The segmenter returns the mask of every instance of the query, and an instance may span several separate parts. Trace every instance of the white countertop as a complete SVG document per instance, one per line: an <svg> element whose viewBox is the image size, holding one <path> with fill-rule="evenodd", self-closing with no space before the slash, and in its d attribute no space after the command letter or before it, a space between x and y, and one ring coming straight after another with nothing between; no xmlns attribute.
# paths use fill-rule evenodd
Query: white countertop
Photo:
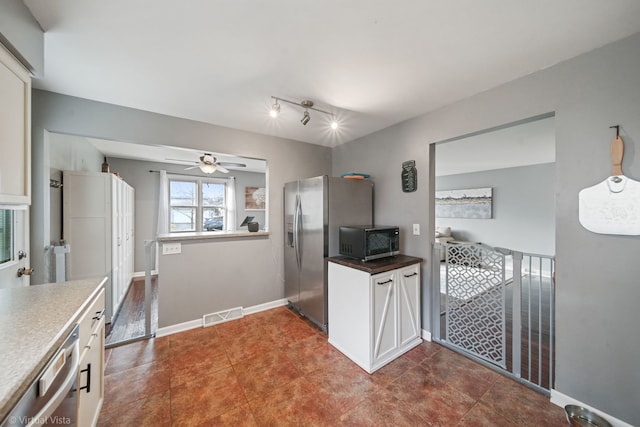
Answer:
<svg viewBox="0 0 640 427"><path fill-rule="evenodd" d="M5 289L0 289L0 355L0 422L4 418L65 338L90 302L104 285L106 278L96 278L57 283Z"/></svg>

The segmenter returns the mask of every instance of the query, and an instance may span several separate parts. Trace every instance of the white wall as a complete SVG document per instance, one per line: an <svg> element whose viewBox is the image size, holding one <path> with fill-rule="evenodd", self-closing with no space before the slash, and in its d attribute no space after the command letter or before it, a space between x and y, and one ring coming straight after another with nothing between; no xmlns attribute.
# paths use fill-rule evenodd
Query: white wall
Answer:
<svg viewBox="0 0 640 427"><path fill-rule="evenodd" d="M430 144L527 118L555 112L556 136L555 216L557 273L556 308L556 390L634 425L640 425L638 356L640 352L640 311L637 307L640 296L640 264L637 260L640 244L639 236L617 236L593 234L578 223L578 191L602 181L611 173L610 144L615 134L608 126L619 124L626 144L623 169L628 176L640 181L640 33L630 37L435 111L333 149L333 174L355 171L371 173L376 183L376 221L401 224L404 232L403 252L431 260L431 232L435 224L433 198L434 189L433 150ZM416 159L419 178L418 192L402 193L400 186L401 162ZM423 264L423 328L431 329L429 262ZM411 223L422 223L424 231L420 237L409 234Z"/></svg>

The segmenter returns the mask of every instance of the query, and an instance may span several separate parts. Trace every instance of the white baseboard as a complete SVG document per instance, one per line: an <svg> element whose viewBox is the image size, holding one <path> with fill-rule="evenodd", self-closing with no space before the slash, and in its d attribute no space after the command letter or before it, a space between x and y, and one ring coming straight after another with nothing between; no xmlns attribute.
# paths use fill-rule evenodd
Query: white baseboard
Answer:
<svg viewBox="0 0 640 427"><path fill-rule="evenodd" d="M145 277L145 272L143 271L141 272L133 272L132 277L134 278ZM152 270L151 273L152 276L156 276L158 275L158 271L156 270Z"/></svg>
<svg viewBox="0 0 640 427"><path fill-rule="evenodd" d="M250 307L243 310L245 315L253 314L259 312L264 311L278 307L287 305L288 303L287 298L278 300Z"/></svg>
<svg viewBox="0 0 640 427"><path fill-rule="evenodd" d="M156 332L156 337L161 337L197 328L203 326L202 318L185 322L160 328ZM288 300L282 299L250 307L242 310L245 315L253 314L274 308L286 305Z"/></svg>
<svg viewBox="0 0 640 427"><path fill-rule="evenodd" d="M551 403L563 408L567 405L571 404L583 407L601 416L607 420L613 427L633 427L632 425L627 423L601 411L566 395L556 390L552 389L550 399Z"/></svg>
<svg viewBox="0 0 640 427"><path fill-rule="evenodd" d="M156 337L161 337L166 336L196 328L204 326L203 325L201 317L200 319L193 320L173 325L168 326L166 327L158 328L156 332Z"/></svg>
<svg viewBox="0 0 640 427"><path fill-rule="evenodd" d="M431 342L432 341L432 337L431 332L424 330L423 331L422 329L421 334L423 340Z"/></svg>

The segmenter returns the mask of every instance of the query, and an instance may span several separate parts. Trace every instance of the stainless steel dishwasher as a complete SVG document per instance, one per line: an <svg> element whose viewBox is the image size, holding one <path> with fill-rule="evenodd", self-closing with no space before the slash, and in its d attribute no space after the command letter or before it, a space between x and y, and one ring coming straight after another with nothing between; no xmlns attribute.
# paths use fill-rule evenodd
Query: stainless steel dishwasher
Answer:
<svg viewBox="0 0 640 427"><path fill-rule="evenodd" d="M11 411L1 423L0 427L29 426L76 426L77 396L76 389L79 361L78 325L76 325L64 342L50 359Z"/></svg>

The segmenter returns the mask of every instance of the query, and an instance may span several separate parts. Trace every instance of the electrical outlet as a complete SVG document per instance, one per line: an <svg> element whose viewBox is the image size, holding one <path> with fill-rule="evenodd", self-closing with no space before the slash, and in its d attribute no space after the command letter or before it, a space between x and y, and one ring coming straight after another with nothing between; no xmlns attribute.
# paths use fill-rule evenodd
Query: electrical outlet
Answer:
<svg viewBox="0 0 640 427"><path fill-rule="evenodd" d="M176 242L174 243L163 243L162 248L162 254L165 255L180 254L181 252L181 244L180 242Z"/></svg>
<svg viewBox="0 0 640 427"><path fill-rule="evenodd" d="M420 224L413 224L413 235L420 235Z"/></svg>

